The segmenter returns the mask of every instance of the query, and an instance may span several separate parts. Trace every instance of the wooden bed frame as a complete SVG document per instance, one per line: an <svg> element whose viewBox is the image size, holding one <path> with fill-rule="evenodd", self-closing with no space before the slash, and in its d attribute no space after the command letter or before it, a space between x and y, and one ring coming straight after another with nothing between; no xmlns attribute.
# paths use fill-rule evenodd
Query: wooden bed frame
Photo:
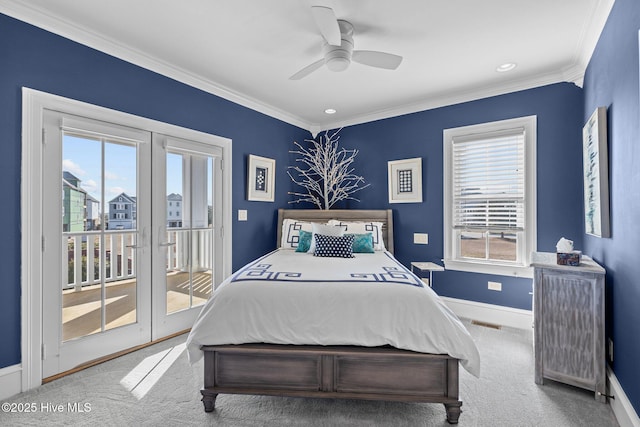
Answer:
<svg viewBox="0 0 640 427"><path fill-rule="evenodd" d="M205 345L201 347L204 353L204 387L201 391L205 412L212 412L215 408L215 401L218 393L267 395L320 398L336 398L441 403L445 405L447 421L455 425L460 417L462 403L459 399L459 360L450 356L420 353L390 347L324 346L260 344L243 344L239 345ZM387 250L393 253L393 223L391 210L290 210L280 209L278 213L278 247L281 241L283 219L290 218L312 222L325 222L331 219L350 221L377 221L383 223L383 236Z"/></svg>

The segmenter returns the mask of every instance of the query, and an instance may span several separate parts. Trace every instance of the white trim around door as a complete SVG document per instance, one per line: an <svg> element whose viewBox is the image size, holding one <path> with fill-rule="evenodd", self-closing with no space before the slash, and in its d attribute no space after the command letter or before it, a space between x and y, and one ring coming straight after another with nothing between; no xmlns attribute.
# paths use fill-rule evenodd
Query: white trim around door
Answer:
<svg viewBox="0 0 640 427"><path fill-rule="evenodd" d="M24 87L22 93L22 163L21 186L21 324L21 391L25 391L41 385L42 379L42 352L43 332L42 327L43 243L42 209L43 191L43 111L47 109L109 122L144 130L201 142L218 146L222 149L223 176L222 180L223 198L222 226L224 230L222 270L225 277L231 273L232 231L231 179L232 175L232 141L229 139L149 119L38 91Z"/></svg>

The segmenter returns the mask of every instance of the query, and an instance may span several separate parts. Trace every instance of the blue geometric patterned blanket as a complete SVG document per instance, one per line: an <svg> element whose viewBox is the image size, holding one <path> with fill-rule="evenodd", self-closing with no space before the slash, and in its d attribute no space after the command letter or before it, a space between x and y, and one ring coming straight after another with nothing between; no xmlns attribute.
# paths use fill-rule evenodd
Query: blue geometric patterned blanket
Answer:
<svg viewBox="0 0 640 427"><path fill-rule="evenodd" d="M420 287L424 287L423 282L397 260L387 251L377 251L372 254L354 254L356 258L334 258L316 257L310 254L296 252L292 250L279 249L264 256L248 264L232 275L231 282L252 281L293 282L321 282L370 283L374 282L402 284Z"/></svg>

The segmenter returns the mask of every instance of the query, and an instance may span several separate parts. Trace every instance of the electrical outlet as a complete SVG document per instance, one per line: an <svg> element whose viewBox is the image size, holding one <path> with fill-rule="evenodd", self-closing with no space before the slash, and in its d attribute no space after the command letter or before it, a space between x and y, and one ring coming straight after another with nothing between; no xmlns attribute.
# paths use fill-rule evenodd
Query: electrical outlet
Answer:
<svg viewBox="0 0 640 427"><path fill-rule="evenodd" d="M489 290L500 291L502 290L502 284L499 282L495 282L489 281L488 284L488 288Z"/></svg>
<svg viewBox="0 0 640 427"><path fill-rule="evenodd" d="M608 353L609 361L613 364L614 352L613 342L611 338L608 338Z"/></svg>
<svg viewBox="0 0 640 427"><path fill-rule="evenodd" d="M414 244L428 244L428 234L426 233L414 233Z"/></svg>

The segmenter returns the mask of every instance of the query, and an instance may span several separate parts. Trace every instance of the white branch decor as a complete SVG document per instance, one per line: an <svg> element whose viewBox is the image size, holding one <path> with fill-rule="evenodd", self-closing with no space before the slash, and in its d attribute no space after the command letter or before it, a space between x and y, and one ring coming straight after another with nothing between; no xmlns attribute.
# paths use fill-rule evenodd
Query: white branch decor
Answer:
<svg viewBox="0 0 640 427"><path fill-rule="evenodd" d="M297 149L289 152L299 155L295 166L289 166L287 172L293 182L305 188L307 192L288 192L297 198L289 203L309 202L314 204L320 209L328 210L337 202L343 200L359 200L353 197L353 193L369 186L369 184L364 185L364 178L353 173L352 164L359 151L357 150L338 149L339 130L331 134L327 130L323 135L319 135L317 140L305 140L313 145L307 149L294 140Z"/></svg>

